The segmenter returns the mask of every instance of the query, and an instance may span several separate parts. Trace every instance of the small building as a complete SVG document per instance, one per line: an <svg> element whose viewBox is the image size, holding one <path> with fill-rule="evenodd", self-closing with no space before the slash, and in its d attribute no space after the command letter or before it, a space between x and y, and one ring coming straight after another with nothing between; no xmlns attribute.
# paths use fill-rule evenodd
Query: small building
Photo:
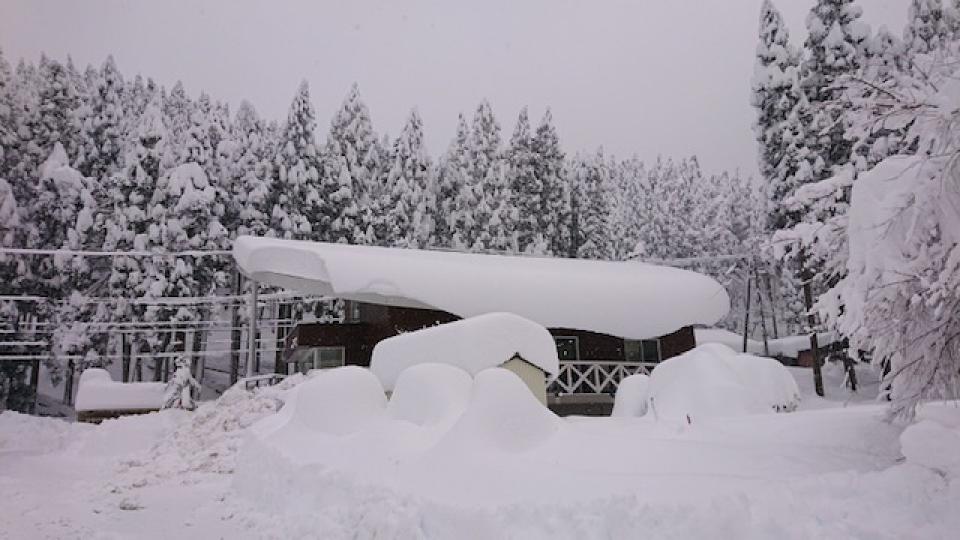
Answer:
<svg viewBox="0 0 960 540"><path fill-rule="evenodd" d="M486 369L500 367L512 372L519 377L541 403L547 404L546 385L547 379L559 373L559 361L552 335L541 325L511 313L491 313L401 334L381 340L374 348L370 369L380 380L385 390L391 392L403 371L415 365L429 363L450 365L461 369L473 376Z"/></svg>
<svg viewBox="0 0 960 540"><path fill-rule="evenodd" d="M245 235L234 242L233 255L242 273L256 281L304 293L345 299L345 320L341 323L301 323L286 339L283 370L369 364L375 344L394 335L485 313L502 312L515 314L548 328L554 339L561 366L550 393L558 395L576 393L581 385L596 394L615 392L618 380L644 366L650 366L695 347L693 325L713 325L729 311L729 298L723 286L710 277L690 271L635 262L615 262L375 247L250 237Z"/></svg>

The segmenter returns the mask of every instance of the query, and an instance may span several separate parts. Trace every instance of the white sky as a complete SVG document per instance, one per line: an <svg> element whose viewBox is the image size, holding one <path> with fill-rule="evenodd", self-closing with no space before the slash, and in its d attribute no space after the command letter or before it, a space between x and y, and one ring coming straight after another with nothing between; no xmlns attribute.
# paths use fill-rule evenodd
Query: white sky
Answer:
<svg viewBox="0 0 960 540"><path fill-rule="evenodd" d="M591 150L602 144L608 152L642 157L698 155L707 170L738 168L755 175L755 145L750 127L749 87L754 57L760 0L439 0L209 1L171 0L144 2L125 0L0 0L0 45L11 64L22 56L36 60L42 51L61 60L69 53L78 65L99 64L112 53L125 77L140 72L169 87L179 78L194 96L202 89L234 106L245 97L267 118L283 118L300 79L309 80L319 123L318 137L324 137L331 115L356 80L379 133L397 134L411 106L416 106L425 120L427 141L435 156L445 149L454 132L458 111L470 115L481 98L488 97L508 139L519 108L527 104L535 122L550 105L566 151ZM871 27L885 24L898 33L906 16L908 0L859 0ZM814 0L778 0L796 42L804 38L803 19Z"/></svg>

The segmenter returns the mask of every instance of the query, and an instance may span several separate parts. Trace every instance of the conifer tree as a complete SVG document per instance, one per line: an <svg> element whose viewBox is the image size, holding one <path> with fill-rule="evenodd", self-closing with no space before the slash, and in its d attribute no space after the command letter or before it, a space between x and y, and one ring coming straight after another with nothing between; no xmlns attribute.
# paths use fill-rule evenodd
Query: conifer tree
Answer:
<svg viewBox="0 0 960 540"><path fill-rule="evenodd" d="M415 108L411 113L394 145L392 155L392 164L387 179L387 189L389 189L389 200L384 206L388 211L386 222L387 226L384 239L388 245L403 247L428 247L435 244L435 229L436 203L430 186L432 167L423 142L423 123Z"/></svg>
<svg viewBox="0 0 960 540"><path fill-rule="evenodd" d="M328 233L328 240L355 243L376 243L376 238L372 238L374 229L374 212L369 211L380 194L379 185L383 166L381 162L382 154L367 108L360 97L358 85L354 83L340 108L333 117L323 153L324 213L329 214L332 228Z"/></svg>
<svg viewBox="0 0 960 540"><path fill-rule="evenodd" d="M275 175L274 188L270 198L271 214L271 228L276 235L283 238L306 239L318 239L323 237L324 232L318 229L324 225L320 220L319 211L321 203L320 192L319 158L315 138L315 113L310 100L308 83L303 80L292 103L279 142L274 164Z"/></svg>
<svg viewBox="0 0 960 540"><path fill-rule="evenodd" d="M546 252L557 256L566 256L569 250L570 239L569 235L571 215L571 189L564 172L565 156L560 146L558 134L554 125L551 111L547 109L533 137L531 145L535 156L535 174L542 185L541 207L539 212L542 225L542 234L547 245Z"/></svg>
<svg viewBox="0 0 960 540"><path fill-rule="evenodd" d="M947 42L955 37L955 24L948 11L944 9L943 0L911 0L908 10L907 20L903 33L903 40L907 53L911 55L928 53L944 46Z"/></svg>
<svg viewBox="0 0 960 540"><path fill-rule="evenodd" d="M790 44L788 31L780 14L770 0L764 0L761 10L760 23L760 41L757 48L757 58L754 70L752 102L757 111L757 118L754 124L754 130L759 146L759 166L768 197L770 211L769 222L772 228L783 227L786 221L782 201L796 187L789 185L795 170L789 165L789 154L792 134L786 125L799 99L797 81L799 62L799 55Z"/></svg>
<svg viewBox="0 0 960 540"><path fill-rule="evenodd" d="M538 238L542 240L545 227L542 218L544 193L542 180L537 176L537 162L539 157L534 150L527 110L525 106L520 112L515 129L506 152L506 165L511 197L507 219L516 215L516 219L507 223L509 229L515 230L517 237L517 249L522 252L530 251L538 242Z"/></svg>
<svg viewBox="0 0 960 540"><path fill-rule="evenodd" d="M461 114L458 118L456 133L439 165L439 181L438 194L439 216L436 235L440 245L452 247L456 244L465 245L464 232L473 227L473 212L476 202L473 184L470 180L470 172L472 168L469 144L470 138L470 131L465 117Z"/></svg>

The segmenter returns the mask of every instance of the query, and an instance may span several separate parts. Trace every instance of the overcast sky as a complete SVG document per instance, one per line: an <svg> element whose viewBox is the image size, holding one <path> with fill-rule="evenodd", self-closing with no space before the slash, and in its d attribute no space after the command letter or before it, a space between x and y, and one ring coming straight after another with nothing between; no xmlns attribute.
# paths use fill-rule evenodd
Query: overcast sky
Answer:
<svg viewBox="0 0 960 540"><path fill-rule="evenodd" d="M140 72L169 87L179 78L194 96L202 90L235 106L245 97L267 118L283 118L300 79L309 80L323 138L331 115L356 80L379 133L397 134L411 107L416 106L424 119L428 144L435 155L445 149L455 129L457 112L471 113L482 97L489 99L508 139L520 107L527 104L535 122L549 105L567 151L592 150L599 146L619 155L637 154L643 158L697 154L707 170L736 169L755 175L755 146L750 128L753 112L748 103L760 0L479 0L471 2L451 0L238 1L0 0L0 45L11 64L21 57L37 60L41 52L60 59L70 54L78 65L99 64L112 53L125 77ZM866 20L874 29L883 23L899 34L906 15L908 0L861 0ZM804 38L804 16L814 0L778 0L796 43Z"/></svg>

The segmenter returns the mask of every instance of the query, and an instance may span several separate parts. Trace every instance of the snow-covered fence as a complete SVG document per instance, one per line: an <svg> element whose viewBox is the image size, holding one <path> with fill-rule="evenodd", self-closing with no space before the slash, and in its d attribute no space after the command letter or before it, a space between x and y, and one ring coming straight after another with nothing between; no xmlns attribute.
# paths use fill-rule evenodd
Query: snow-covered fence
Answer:
<svg viewBox="0 0 960 540"><path fill-rule="evenodd" d="M620 382L627 377L638 373L647 374L655 367L657 363L638 363L618 361L585 361L580 360L571 362L561 362L558 375L548 382L548 394L555 395L580 394L611 394L615 393Z"/></svg>

